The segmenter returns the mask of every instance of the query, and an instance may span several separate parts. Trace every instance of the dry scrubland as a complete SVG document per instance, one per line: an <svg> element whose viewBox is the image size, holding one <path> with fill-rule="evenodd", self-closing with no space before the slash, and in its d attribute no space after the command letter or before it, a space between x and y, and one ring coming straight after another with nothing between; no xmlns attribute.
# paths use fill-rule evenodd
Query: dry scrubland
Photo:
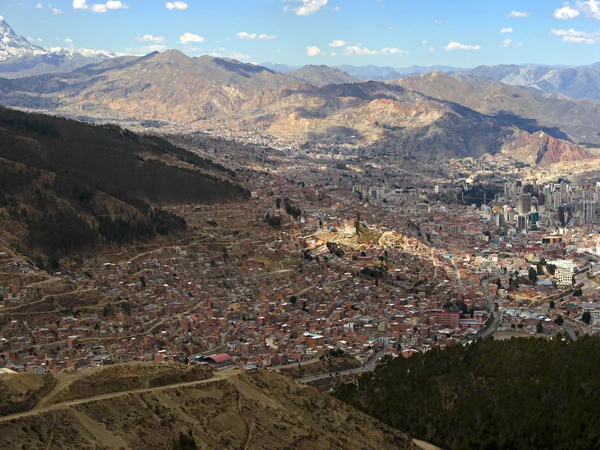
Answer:
<svg viewBox="0 0 600 450"><path fill-rule="evenodd" d="M126 364L87 372L60 381L41 408L22 415L0 419L0 448L21 449L168 449L181 431L192 434L199 448L204 449L346 449L411 449L415 446L408 437L332 398L277 374L266 372L243 374L236 372L219 372L212 379L201 380L213 374L205 368L186 369L181 366L142 364ZM195 377L201 381L181 383L182 379ZM169 386L151 387L164 382L179 383ZM75 400L94 397L89 400Z"/></svg>
<svg viewBox="0 0 600 450"><path fill-rule="evenodd" d="M56 385L56 379L51 375L46 375L42 376L29 373L23 373L21 374L4 374L0 375L0 416L10 414L26 411L34 407L40 398L47 394Z"/></svg>

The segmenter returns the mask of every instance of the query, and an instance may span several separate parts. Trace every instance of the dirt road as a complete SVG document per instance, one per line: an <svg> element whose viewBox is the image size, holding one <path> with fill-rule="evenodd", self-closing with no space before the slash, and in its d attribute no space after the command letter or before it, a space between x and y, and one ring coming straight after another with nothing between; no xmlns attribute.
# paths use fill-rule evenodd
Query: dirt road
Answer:
<svg viewBox="0 0 600 450"><path fill-rule="evenodd" d="M231 370L216 372L214 376L209 379L191 382L185 382L151 388L144 388L106 394L93 397L45 406L45 402L41 401L30 411L0 417L0 423L33 416L37 414L55 411L86 403L128 396L131 394L142 394L179 388L193 386L210 383L229 378L239 376L240 372ZM59 392L54 389L51 392L53 397ZM62 388L68 386L69 382L61 384Z"/></svg>

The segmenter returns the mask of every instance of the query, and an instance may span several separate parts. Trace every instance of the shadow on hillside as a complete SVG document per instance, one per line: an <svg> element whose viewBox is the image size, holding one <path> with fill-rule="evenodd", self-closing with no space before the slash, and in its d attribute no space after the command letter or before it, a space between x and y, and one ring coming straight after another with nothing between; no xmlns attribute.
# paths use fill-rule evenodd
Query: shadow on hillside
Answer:
<svg viewBox="0 0 600 450"><path fill-rule="evenodd" d="M546 133L554 138L564 140L569 142L573 142L571 138L557 127L546 127L541 125L534 119L529 119L517 116L508 111L500 111L497 115L493 116L501 125L510 126L515 126L530 133L534 133L541 131Z"/></svg>

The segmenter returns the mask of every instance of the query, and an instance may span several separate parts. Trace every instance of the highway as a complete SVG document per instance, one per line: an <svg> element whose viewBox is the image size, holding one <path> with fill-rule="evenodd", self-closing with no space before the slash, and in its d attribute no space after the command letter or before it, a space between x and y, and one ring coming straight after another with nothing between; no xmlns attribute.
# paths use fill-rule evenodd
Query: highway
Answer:
<svg viewBox="0 0 600 450"><path fill-rule="evenodd" d="M374 370L377 362L385 355L387 347L387 343L383 349L374 355L365 365L358 367L342 371L324 373L309 375L295 380L304 383L309 383L313 381L330 377L334 377L346 375L353 374L368 372Z"/></svg>

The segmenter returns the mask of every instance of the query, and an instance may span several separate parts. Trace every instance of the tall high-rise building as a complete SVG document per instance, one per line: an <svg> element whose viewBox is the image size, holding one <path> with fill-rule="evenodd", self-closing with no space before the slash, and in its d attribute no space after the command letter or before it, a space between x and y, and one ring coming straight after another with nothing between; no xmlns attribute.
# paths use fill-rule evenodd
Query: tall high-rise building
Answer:
<svg viewBox="0 0 600 450"><path fill-rule="evenodd" d="M532 211L531 210L532 201L532 197L530 193L526 194L521 194L519 198L518 207L518 213L521 214L527 214Z"/></svg>
<svg viewBox="0 0 600 450"><path fill-rule="evenodd" d="M596 217L596 208L597 204L595 202L591 201L585 201L583 204L583 219L585 223L590 223L594 221Z"/></svg>
<svg viewBox="0 0 600 450"><path fill-rule="evenodd" d="M505 218L503 214L501 213L496 213L494 220L494 223L496 227L503 227L505 224Z"/></svg>
<svg viewBox="0 0 600 450"><path fill-rule="evenodd" d="M564 205L560 205L559 207L558 205L558 217L561 227L563 227L563 229L566 225L566 214L565 207Z"/></svg>

